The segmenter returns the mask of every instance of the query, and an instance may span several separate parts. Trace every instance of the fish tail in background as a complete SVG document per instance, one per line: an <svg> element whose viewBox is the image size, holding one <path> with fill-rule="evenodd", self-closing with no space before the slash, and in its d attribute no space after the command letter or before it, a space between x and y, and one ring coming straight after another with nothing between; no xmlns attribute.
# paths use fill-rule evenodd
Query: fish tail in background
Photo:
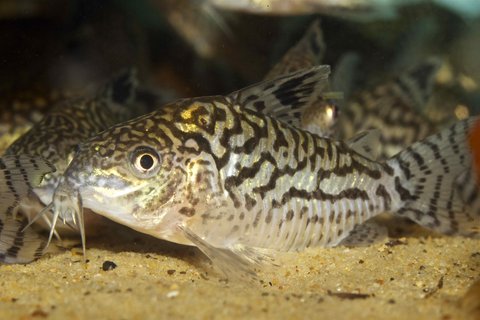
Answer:
<svg viewBox="0 0 480 320"><path fill-rule="evenodd" d="M42 180L44 175L55 171L55 169L51 164L39 157L32 157L25 155L15 156L13 155L0 157L0 262L7 263L27 263L40 257L43 253L47 241L37 233L34 229L30 228L24 229L28 224L28 219L21 215L17 215L16 209L22 199L28 196L33 188L39 185Z"/></svg>
<svg viewBox="0 0 480 320"><path fill-rule="evenodd" d="M28 263L41 257L46 249L47 239L39 233L33 228L25 228L29 223L26 217L19 215L15 217L12 216L0 218L0 263L5 263L9 264L18 263Z"/></svg>
<svg viewBox="0 0 480 320"><path fill-rule="evenodd" d="M407 217L419 224L440 233L451 234L457 234L467 236L477 236L479 229L479 219L469 211L457 188L457 180L466 170L471 170L473 165L472 150L469 143L470 136L480 124L480 117L471 117L421 141L414 144L387 161L388 165L394 169L394 189L398 194L401 201L400 206L396 213L402 216Z"/></svg>

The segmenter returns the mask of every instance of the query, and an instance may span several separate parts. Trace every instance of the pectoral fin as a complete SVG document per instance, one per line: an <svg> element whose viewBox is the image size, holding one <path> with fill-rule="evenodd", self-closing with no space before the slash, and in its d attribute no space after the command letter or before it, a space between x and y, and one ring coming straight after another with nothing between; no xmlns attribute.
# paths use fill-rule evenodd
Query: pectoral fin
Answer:
<svg viewBox="0 0 480 320"><path fill-rule="evenodd" d="M272 264L272 258L260 249L246 246L241 244L233 244L223 247L218 247L211 244L206 240L201 238L201 237L186 226L178 226L178 227L192 243L198 247L213 263L215 266L223 272L228 279L251 279L256 277L256 272L255 268L259 268L265 264Z"/></svg>

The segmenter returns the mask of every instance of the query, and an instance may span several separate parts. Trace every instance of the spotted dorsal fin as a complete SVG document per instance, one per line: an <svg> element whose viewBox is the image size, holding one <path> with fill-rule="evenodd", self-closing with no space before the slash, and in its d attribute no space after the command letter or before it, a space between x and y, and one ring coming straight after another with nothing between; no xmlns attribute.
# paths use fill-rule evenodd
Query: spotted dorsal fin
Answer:
<svg viewBox="0 0 480 320"><path fill-rule="evenodd" d="M331 97L331 93L324 93L328 86L328 79L330 72L330 67L326 65L306 69L271 80L261 82L230 94L229 97L236 103L247 109L267 115L288 123L299 128L301 124L301 117L305 109L309 107L310 103L325 96L326 99Z"/></svg>

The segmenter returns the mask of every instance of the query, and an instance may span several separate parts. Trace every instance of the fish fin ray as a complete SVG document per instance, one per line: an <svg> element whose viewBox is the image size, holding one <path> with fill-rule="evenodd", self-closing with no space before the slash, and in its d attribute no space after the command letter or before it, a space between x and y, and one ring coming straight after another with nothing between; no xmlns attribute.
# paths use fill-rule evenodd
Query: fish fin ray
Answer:
<svg viewBox="0 0 480 320"><path fill-rule="evenodd" d="M2 227L0 230L0 262L5 264L22 263L29 263L41 257L46 249L46 238L40 234L33 228L28 228L24 230L26 225L28 224L28 219L22 216L14 217L10 216L8 217L2 217L0 220Z"/></svg>
<svg viewBox="0 0 480 320"><path fill-rule="evenodd" d="M237 243L224 247L217 247L213 245L206 240L202 238L186 226L179 226L179 228L190 241L199 248L228 279L255 279L257 275L255 268L259 268L266 263L272 263L273 259L267 254L260 249L243 245L244 244Z"/></svg>
<svg viewBox="0 0 480 320"><path fill-rule="evenodd" d="M264 81L232 93L228 96L237 104L247 109L267 115L297 127L301 127L301 117L305 109L309 107L312 102L321 98L328 86L328 79L330 72L330 67L326 65L306 69L271 80Z"/></svg>

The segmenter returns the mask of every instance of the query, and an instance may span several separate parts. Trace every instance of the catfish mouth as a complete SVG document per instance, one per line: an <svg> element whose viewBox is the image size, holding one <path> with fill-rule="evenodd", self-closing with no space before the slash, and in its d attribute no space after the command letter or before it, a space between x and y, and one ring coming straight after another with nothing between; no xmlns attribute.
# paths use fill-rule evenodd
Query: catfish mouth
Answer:
<svg viewBox="0 0 480 320"><path fill-rule="evenodd" d="M100 185L80 184L63 176L54 193L52 202L49 206L53 212L53 218L48 243L49 244L53 236L58 219L70 221L80 230L84 260L86 256L86 247L84 209L89 209L97 214L141 232L149 234L162 222L177 194L177 188L181 184L183 175L172 173L172 177L159 186L155 186L155 181L136 184L129 184L122 180L112 180L108 183Z"/></svg>
<svg viewBox="0 0 480 320"><path fill-rule="evenodd" d="M175 210L172 205L178 193L178 187L182 183L183 175L175 174L172 173L172 177L157 187L155 180L138 185L130 185L124 190L116 190L119 192L106 192L111 189L95 186L86 186L80 188L80 193L83 199L83 206L104 217L140 232L156 236L158 232L158 227L164 223L167 215Z"/></svg>

